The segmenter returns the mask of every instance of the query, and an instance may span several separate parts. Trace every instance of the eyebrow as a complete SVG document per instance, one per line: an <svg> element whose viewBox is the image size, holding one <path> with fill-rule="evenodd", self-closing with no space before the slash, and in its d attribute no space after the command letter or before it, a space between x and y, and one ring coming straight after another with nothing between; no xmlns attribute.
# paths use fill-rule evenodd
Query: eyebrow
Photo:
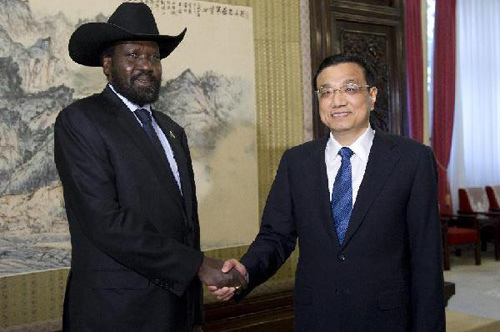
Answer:
<svg viewBox="0 0 500 332"><path fill-rule="evenodd" d="M343 86L350 83L354 83L359 85L362 83L360 83L355 79L347 79L343 81L342 81L340 85L341 86ZM318 87L320 88L327 87L331 87L333 86L329 83L326 83L320 86Z"/></svg>

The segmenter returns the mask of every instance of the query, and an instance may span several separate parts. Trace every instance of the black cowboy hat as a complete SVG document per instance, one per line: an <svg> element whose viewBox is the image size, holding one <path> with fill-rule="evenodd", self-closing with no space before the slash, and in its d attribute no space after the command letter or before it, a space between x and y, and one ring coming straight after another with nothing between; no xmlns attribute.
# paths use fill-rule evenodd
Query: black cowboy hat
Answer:
<svg viewBox="0 0 500 332"><path fill-rule="evenodd" d="M158 43L161 58L167 57L178 45L183 39L187 29L185 28L178 36L160 35L153 15L150 8L145 3L122 3L109 18L107 23L86 23L77 28L70 38L68 49L70 57L76 62L83 65L97 67L101 66L101 52L107 47L116 42L137 40L144 41L154 41Z"/></svg>

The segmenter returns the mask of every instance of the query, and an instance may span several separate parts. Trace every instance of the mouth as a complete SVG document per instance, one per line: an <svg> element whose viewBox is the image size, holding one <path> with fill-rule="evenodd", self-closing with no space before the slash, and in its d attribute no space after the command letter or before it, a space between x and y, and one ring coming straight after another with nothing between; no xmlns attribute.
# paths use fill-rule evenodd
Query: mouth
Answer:
<svg viewBox="0 0 500 332"><path fill-rule="evenodd" d="M347 112L336 112L330 113L330 116L335 119L342 119L347 117L352 113L345 111Z"/></svg>
<svg viewBox="0 0 500 332"><path fill-rule="evenodd" d="M142 75L135 77L132 79L133 83L140 85L146 86L150 86L151 85L155 82L154 78L151 77L146 75Z"/></svg>
<svg viewBox="0 0 500 332"><path fill-rule="evenodd" d="M135 80L135 82L141 85L150 85L152 84L152 80L151 80L147 78L139 78Z"/></svg>

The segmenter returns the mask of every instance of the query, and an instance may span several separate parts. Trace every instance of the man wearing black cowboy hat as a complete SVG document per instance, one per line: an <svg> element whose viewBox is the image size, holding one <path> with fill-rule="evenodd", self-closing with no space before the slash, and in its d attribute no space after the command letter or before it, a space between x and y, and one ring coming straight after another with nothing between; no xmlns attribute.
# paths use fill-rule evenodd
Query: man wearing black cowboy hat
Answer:
<svg viewBox="0 0 500 332"><path fill-rule="evenodd" d="M93 95L71 104L60 113L55 123L55 161L63 185L65 202L72 242L72 260L64 304L63 327L64 331L200 331L203 323L201 281L207 285L240 287L245 285L245 279L235 270L225 274L221 272L222 262L204 256L200 249L199 227L192 164L184 130L168 116L152 110L151 104L157 100L161 81L161 60L169 55L183 39L186 29L177 36L159 35L155 20L149 7L141 3L122 3L105 23L87 23L76 29L69 42L69 54L74 61L85 66L102 67L109 83L102 93Z"/></svg>

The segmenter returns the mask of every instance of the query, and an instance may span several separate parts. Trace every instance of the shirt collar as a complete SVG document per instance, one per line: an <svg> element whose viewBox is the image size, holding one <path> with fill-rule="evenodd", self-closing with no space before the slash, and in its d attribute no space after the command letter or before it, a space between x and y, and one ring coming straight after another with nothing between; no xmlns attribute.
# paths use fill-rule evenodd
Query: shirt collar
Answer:
<svg viewBox="0 0 500 332"><path fill-rule="evenodd" d="M113 92L121 99L128 108L129 110L133 112L140 108L145 109L150 112L151 112L151 104L146 104L142 106L142 107L130 101L125 97L116 91L114 87L113 87L111 83L108 83L108 85Z"/></svg>
<svg viewBox="0 0 500 332"><path fill-rule="evenodd" d="M369 153L374 140L375 131L369 126L365 132L354 142L348 147L353 151L355 155L366 161L368 160ZM330 137L328 141L327 145L331 150L334 156L337 156L339 151L343 146L339 142L335 140L332 133L330 131Z"/></svg>

